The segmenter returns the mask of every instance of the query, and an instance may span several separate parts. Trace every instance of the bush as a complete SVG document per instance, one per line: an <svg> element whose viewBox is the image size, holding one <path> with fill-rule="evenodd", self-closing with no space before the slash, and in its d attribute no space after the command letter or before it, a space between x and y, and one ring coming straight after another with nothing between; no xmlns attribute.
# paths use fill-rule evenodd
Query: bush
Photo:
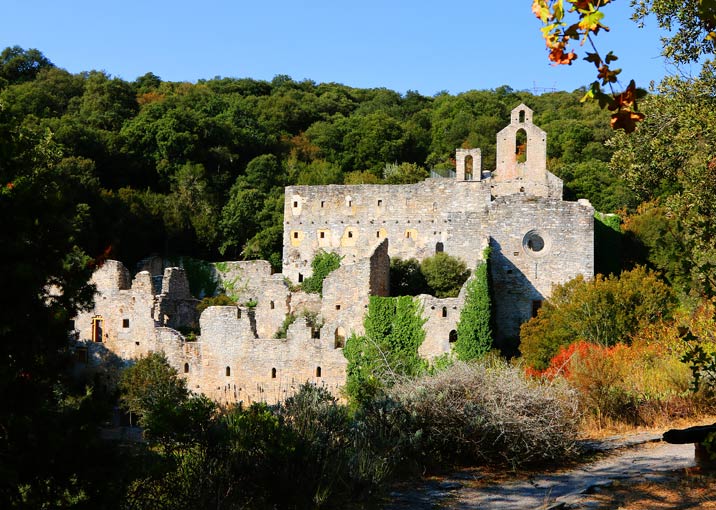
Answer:
<svg viewBox="0 0 716 510"><path fill-rule="evenodd" d="M578 340L582 340L602 346L611 346L621 342L629 342L631 337L641 328L649 324L670 316L675 306L675 300L671 289L659 279L657 274L642 267L638 267L630 271L623 271L619 277L597 275L593 281L586 281L580 276L554 288L550 299L544 303L537 316L521 326L520 350L527 364L539 370L544 370L562 346L566 346Z"/></svg>
<svg viewBox="0 0 716 510"><path fill-rule="evenodd" d="M340 266L341 257L336 253L319 250L316 254L311 264L313 271L312 275L304 280L301 285L302 290L309 293L313 293L322 294L323 281L329 274Z"/></svg>
<svg viewBox="0 0 716 510"><path fill-rule="evenodd" d="M466 363L458 362L447 370L394 386L389 393L413 418L412 427L422 433L422 457L425 462L435 464L466 462L471 464L504 461L513 466L566 459L576 452L575 443L579 416L574 393L564 384L542 384L526 377L521 368L510 366L496 358L490 362Z"/></svg>
<svg viewBox="0 0 716 510"><path fill-rule="evenodd" d="M459 293L465 281L469 278L470 272L463 261L458 258L449 255L443 252L439 252L434 255L423 260L420 265L421 271L433 295L439 298L456 297Z"/></svg>
<svg viewBox="0 0 716 510"><path fill-rule="evenodd" d="M390 262L390 292L392 296L414 296L430 293L430 289L421 270L420 262L414 258L404 260L400 258L393 258Z"/></svg>
<svg viewBox="0 0 716 510"><path fill-rule="evenodd" d="M689 413L697 413L698 407L704 403L700 397L694 398L688 391L690 379L688 368L679 362L679 355L667 344L653 343L637 338L631 345L619 344L608 348L582 341L560 349L546 370L540 372L528 370L530 374L551 379L558 377L564 378L579 392L582 411L588 422L599 428L617 423L641 426L652 426L666 423L669 417L677 418Z"/></svg>
<svg viewBox="0 0 716 510"><path fill-rule="evenodd" d="M197 315L200 316L203 311L207 308L211 306L227 306L236 305L237 303L235 299L225 294L220 294L216 296L204 297L196 306Z"/></svg>

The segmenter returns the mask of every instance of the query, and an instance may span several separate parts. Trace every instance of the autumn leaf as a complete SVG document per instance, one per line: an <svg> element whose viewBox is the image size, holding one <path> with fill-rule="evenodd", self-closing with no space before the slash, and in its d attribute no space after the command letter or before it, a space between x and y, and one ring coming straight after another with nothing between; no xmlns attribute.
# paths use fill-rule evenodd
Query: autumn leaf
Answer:
<svg viewBox="0 0 716 510"><path fill-rule="evenodd" d="M623 109L612 114L610 122L611 128L615 130L618 129L622 129L627 133L632 133L635 129L638 122L641 122L644 118L644 113L632 111Z"/></svg>

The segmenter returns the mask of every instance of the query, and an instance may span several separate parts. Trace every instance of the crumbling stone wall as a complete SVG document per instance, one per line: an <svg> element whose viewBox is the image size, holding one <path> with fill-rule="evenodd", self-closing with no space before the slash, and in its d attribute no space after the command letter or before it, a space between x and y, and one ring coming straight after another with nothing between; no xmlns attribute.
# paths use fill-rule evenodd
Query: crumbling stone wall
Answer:
<svg viewBox="0 0 716 510"><path fill-rule="evenodd" d="M490 269L496 321L496 338L504 345L519 334L520 324L530 318L555 285L581 274L591 278L594 268L593 208L588 201L562 202L562 181L546 170L546 136L532 121L532 111L522 104L513 110L510 124L497 135L497 169L483 172L479 149L458 149L456 179L434 178L410 185L292 186L285 189L283 274L273 274L267 261L227 262L213 264L217 287L236 299L240 306L208 307L199 318L200 337L190 342L176 329L196 322L195 299L191 296L185 272L180 268L165 268L161 276L141 270L132 281L128 272L119 262L109 261L92 276L98 292L94 310L79 314L76 320L78 342L99 353L109 351L126 360L154 351L164 351L170 362L187 381L190 388L222 402L281 401L307 381L322 385L335 393L345 381L344 341L352 333L361 334L370 295L389 295L389 257L422 259L442 251L463 259L472 270L480 263L485 246L492 246ZM465 285L457 298L441 299L420 295L427 338L419 350L424 357L434 357L450 351L465 298ZM287 278L296 284L311 275L311 262L319 249L336 252L342 257L341 266L325 278L322 296L291 290ZM297 317L283 340L272 338L290 313ZM518 159L517 133L525 132L526 161ZM323 324L319 331L307 323L306 315L314 315ZM156 272L163 264L149 258L143 266Z"/></svg>

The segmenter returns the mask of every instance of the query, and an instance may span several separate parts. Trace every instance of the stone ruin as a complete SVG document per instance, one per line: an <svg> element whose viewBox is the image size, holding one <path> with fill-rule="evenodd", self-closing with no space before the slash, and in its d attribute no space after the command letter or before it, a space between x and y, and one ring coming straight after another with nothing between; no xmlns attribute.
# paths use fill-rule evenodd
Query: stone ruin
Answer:
<svg viewBox="0 0 716 510"><path fill-rule="evenodd" d="M423 259L441 251L463 259L472 269L480 262L485 248L491 247L490 266L497 345L504 348L518 338L520 325L534 315L553 287L581 274L591 279L594 269L594 210L588 200L562 201L562 181L546 169L546 133L532 123L532 111L522 104L512 111L510 124L497 134L497 167L491 171L481 169L480 149L457 149L455 178L431 178L413 185L360 185L288 186L285 191L283 261L282 274L273 274L267 261L227 262L213 265L214 277L222 289L231 288L240 306L208 307L198 318L185 271L154 260L133 277L120 262L108 260L92 277L98 291L93 310L79 314L75 320L78 360L91 365L100 350L108 350L127 361L153 351L163 351L190 388L223 403L284 400L306 381L323 386L336 394L345 381L344 345L349 334L360 334L370 295L388 296L390 257ZM464 299L465 285L458 297L441 299L421 294L426 336L420 354L429 359L450 351ZM290 282L300 282L311 274L311 261L319 250L337 252L342 258L341 266L324 280L322 296L291 290ZM287 316L298 317L288 328L284 339L274 338ZM189 338L179 331L198 323L201 335Z"/></svg>

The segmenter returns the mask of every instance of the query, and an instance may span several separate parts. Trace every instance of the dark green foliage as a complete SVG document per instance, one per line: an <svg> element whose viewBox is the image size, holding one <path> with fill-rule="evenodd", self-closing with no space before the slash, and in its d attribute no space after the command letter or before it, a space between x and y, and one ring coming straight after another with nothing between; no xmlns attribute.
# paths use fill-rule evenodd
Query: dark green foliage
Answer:
<svg viewBox="0 0 716 510"><path fill-rule="evenodd" d="M427 284L431 290L433 295L440 298L451 297L456 297L459 293L462 286L469 276L470 272L463 261L457 258L451 256L444 252L440 252L423 260L420 265L421 272L424 276Z"/></svg>
<svg viewBox="0 0 716 510"><path fill-rule="evenodd" d="M364 320L365 336L352 335L347 341L343 355L348 359L346 393L356 402L363 402L377 393L381 388L391 386L399 377L420 375L427 367L426 363L418 354L418 349L426 336L422 326L426 320L422 318L422 311L414 298L407 296L392 298L387 297L371 296L367 315Z"/></svg>
<svg viewBox="0 0 716 510"><path fill-rule="evenodd" d="M430 292L425 277L421 271L420 263L414 258L404 260L400 258L392 258L390 262L390 291L392 296L415 296L421 294L426 294Z"/></svg>
<svg viewBox="0 0 716 510"><path fill-rule="evenodd" d="M615 214L605 214L597 212L595 215L594 227L595 259L595 272L604 275L613 274L617 274L624 268L625 262L622 244L624 236L621 231L621 220L619 216Z"/></svg>
<svg viewBox="0 0 716 510"><path fill-rule="evenodd" d="M535 369L542 370L546 368L561 346L566 346L578 340L583 340L603 346L612 346L619 342L628 343L632 334L645 325L670 316L675 306L675 299L672 289L661 281L657 274L642 267L637 267L630 271L623 271L620 276L611 275L606 278L598 274L593 281L586 281L580 276L564 284L555 287L549 300L545 301L537 316L522 325L520 350L526 362Z"/></svg>
<svg viewBox="0 0 716 510"><path fill-rule="evenodd" d="M453 348L453 352L458 360L467 361L483 358L491 348L493 342L491 325L492 321L489 276L489 257L490 249L488 246L483 253L483 261L477 267L474 278L468 282L465 299L465 304L462 309L457 327L457 340Z"/></svg>
<svg viewBox="0 0 716 510"><path fill-rule="evenodd" d="M333 252L326 252L320 249L315 255L311 265L313 271L312 275L304 280L301 285L301 289L309 293L313 293L322 294L323 284L324 279L333 271L340 267L341 256Z"/></svg>
<svg viewBox="0 0 716 510"><path fill-rule="evenodd" d="M187 257L181 257L177 259L169 259L170 263L175 263L184 269L188 280L191 294L196 297L201 298L213 296L216 292L218 284L216 280L214 269L212 264L203 260Z"/></svg>

